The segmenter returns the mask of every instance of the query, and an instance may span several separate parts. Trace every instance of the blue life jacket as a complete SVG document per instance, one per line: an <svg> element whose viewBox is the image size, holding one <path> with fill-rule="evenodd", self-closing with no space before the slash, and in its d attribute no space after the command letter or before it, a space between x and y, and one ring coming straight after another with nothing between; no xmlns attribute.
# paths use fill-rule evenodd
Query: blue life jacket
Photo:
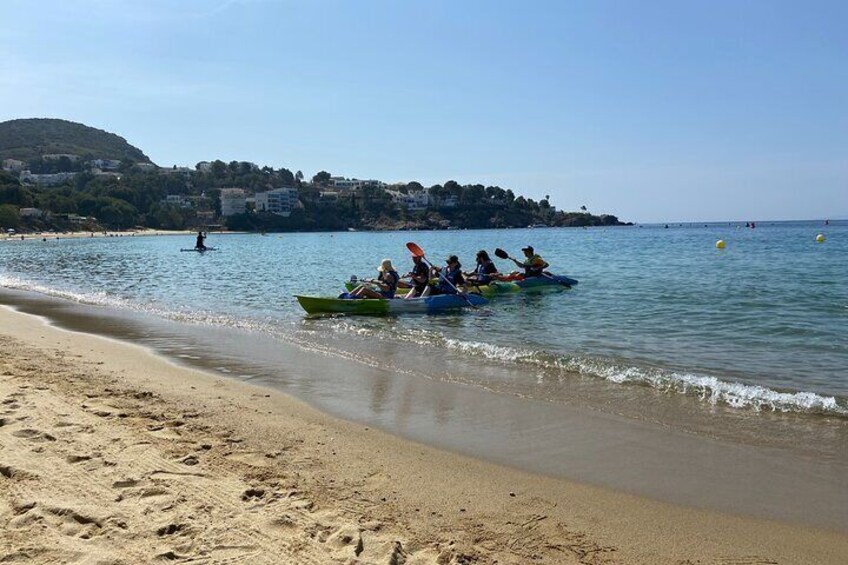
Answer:
<svg viewBox="0 0 848 565"><path fill-rule="evenodd" d="M456 294L457 292L456 287L464 284L464 279L460 267L453 268L455 269L446 268L442 275L436 288L439 293L446 294ZM451 284L447 284L449 280Z"/></svg>
<svg viewBox="0 0 848 565"><path fill-rule="evenodd" d="M497 269L492 261L487 261L487 262L478 264L475 271L476 279L479 284L489 284L492 280L491 274L498 272Z"/></svg>

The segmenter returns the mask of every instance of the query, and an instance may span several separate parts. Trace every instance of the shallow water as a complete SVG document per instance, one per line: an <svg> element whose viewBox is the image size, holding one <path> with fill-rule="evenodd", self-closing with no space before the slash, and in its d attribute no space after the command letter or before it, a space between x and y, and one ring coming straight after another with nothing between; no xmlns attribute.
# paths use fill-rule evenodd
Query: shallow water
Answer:
<svg viewBox="0 0 848 565"><path fill-rule="evenodd" d="M178 252L180 247L192 247L192 238L142 237L0 243L0 286L44 292L78 301L143 311L181 321L248 328L284 339L330 347L376 363L408 364L405 358L440 359L417 370L450 380L445 363L458 362L487 368L464 380L491 390L553 400L565 393L560 381L575 377L619 385L618 397L648 386L666 398L682 393L694 403L748 411L776 411L848 417L848 222L760 223L756 229L724 224L614 228L424 232L214 235L207 241L221 251L204 254ZM556 271L581 280L576 288L499 297L481 312L415 317L305 319L292 294L336 295L349 275L370 276L383 257L391 257L401 271L409 264L404 244L413 239L425 248L434 262L456 252L469 267L476 249L501 247L518 254L521 246L532 243ZM393 344L393 359L372 355L374 342ZM728 243L723 251L713 247L719 237ZM823 245L815 242L817 232L828 237Z"/></svg>
<svg viewBox="0 0 848 565"><path fill-rule="evenodd" d="M62 327L115 337L148 346L180 362L288 392L328 412L448 449L528 470L598 484L674 502L846 530L848 514L848 419L846 415L847 319L845 224L828 226L826 244L815 244L816 224L784 224L747 230L727 226L577 230L249 235L210 236L221 252L202 255L177 251L193 242L179 237L0 242L0 302L46 317ZM483 245L517 249L529 239L556 268L582 281L575 289L504 296L479 311L443 315L378 318L306 318L291 295L296 292L334 294L350 274L364 275L386 255L402 265L405 241L415 240L436 257L458 250L464 258ZM725 251L714 250L717 236L729 242Z"/></svg>

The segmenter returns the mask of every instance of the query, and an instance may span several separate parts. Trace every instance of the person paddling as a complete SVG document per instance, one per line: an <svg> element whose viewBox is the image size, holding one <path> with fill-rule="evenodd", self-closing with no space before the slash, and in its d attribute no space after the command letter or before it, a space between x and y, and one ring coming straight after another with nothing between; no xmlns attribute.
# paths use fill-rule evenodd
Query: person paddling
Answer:
<svg viewBox="0 0 848 565"><path fill-rule="evenodd" d="M478 285L488 285L492 280L494 275L498 274L498 269L490 258L488 254L485 250L479 250L476 256L476 269L471 273L466 273L468 281Z"/></svg>
<svg viewBox="0 0 848 565"><path fill-rule="evenodd" d="M197 235L195 250L204 251L207 249L204 242L207 236L200 230Z"/></svg>
<svg viewBox="0 0 848 565"><path fill-rule="evenodd" d="M461 270L461 265L456 255L451 255L446 261L447 265L441 273L439 281L433 289L433 294L458 294L458 287L466 283Z"/></svg>
<svg viewBox="0 0 848 565"><path fill-rule="evenodd" d="M430 280L430 269L420 256L413 255L412 259L414 264L412 271L406 276L411 277L412 285L412 289L406 294L405 298L409 299L419 297L428 296L430 293L429 278Z"/></svg>
<svg viewBox="0 0 848 565"><path fill-rule="evenodd" d="M379 274L377 280L374 282L379 290L375 290L367 285L361 285L349 293L350 297L357 298L365 298L390 299L394 298L400 281L400 276L394 268L390 259L384 259L378 269Z"/></svg>
<svg viewBox="0 0 848 565"><path fill-rule="evenodd" d="M525 256L525 260L522 262L513 258L509 258L520 268L523 268L525 278L532 277L539 277L543 276L544 271L549 265L542 257L535 253L533 246L528 246L521 249Z"/></svg>

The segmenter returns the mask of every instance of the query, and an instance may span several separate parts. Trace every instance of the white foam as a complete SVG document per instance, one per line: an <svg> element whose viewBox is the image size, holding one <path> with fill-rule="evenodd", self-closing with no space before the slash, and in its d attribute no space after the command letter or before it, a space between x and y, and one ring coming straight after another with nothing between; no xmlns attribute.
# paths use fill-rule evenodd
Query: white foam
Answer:
<svg viewBox="0 0 848 565"><path fill-rule="evenodd" d="M582 357L556 356L540 352L479 342L470 342L446 338L443 343L449 348L495 360L512 363L533 364L541 368L554 369L607 380L614 383L647 385L664 392L673 392L692 395L712 405L723 404L734 408L767 411L816 413L848 416L848 407L833 397L805 391L783 392L762 386L724 380L712 376L633 366L626 366L607 360Z"/></svg>

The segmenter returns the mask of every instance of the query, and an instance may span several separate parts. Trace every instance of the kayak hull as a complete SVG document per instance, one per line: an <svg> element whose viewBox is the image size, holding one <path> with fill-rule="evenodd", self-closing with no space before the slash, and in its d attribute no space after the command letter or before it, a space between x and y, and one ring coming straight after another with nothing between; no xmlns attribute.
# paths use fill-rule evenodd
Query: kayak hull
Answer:
<svg viewBox="0 0 848 565"><path fill-rule="evenodd" d="M511 282L501 281L494 281L487 285L466 285L465 288L468 293L479 294L486 297L517 292L521 290L519 286ZM353 290L363 283L359 282L353 282L349 281L345 283L345 287L348 292ZM412 289L399 287L396 291L396 295L404 296Z"/></svg>
<svg viewBox="0 0 848 565"><path fill-rule="evenodd" d="M516 285L522 289L531 289L549 287L570 287L578 284L578 281L569 277L561 275L552 275L549 277L529 277L513 281Z"/></svg>
<svg viewBox="0 0 848 565"><path fill-rule="evenodd" d="M466 295L466 299L457 295L440 295L421 298L405 299L398 298L392 299L355 299L320 297L296 295L295 297L303 309L310 314L382 315L392 315L412 313L420 314L441 312L466 308L471 305L480 306L487 303L486 299L477 295Z"/></svg>

